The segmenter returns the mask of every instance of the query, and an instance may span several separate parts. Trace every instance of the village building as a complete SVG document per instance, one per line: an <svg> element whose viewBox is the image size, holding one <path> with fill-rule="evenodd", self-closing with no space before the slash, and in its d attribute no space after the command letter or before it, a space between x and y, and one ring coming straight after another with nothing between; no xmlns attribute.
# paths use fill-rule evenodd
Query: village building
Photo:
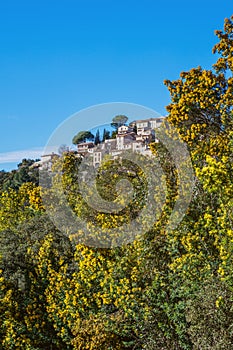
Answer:
<svg viewBox="0 0 233 350"><path fill-rule="evenodd" d="M150 149L149 144L157 141L155 129L160 127L165 117L161 117L159 118L153 118L141 120L137 120L130 123L129 126L125 125L120 126L117 131L117 134L115 139L106 140L92 149L93 159L93 166L98 167L101 163L105 155L109 154L113 160L114 159L120 156L123 151L131 150L134 152L140 153L148 156L152 156L152 153Z"/></svg>
<svg viewBox="0 0 233 350"><path fill-rule="evenodd" d="M77 149L78 153L84 155L89 152L92 152L94 147L95 147L95 144L92 142L82 142L77 145Z"/></svg>
<svg viewBox="0 0 233 350"><path fill-rule="evenodd" d="M93 166L98 167L101 163L106 155L109 155L111 159L116 159L125 151L130 150L148 156L153 156L149 146L151 142L156 142L156 129L160 127L165 117L161 117L159 118L152 118L133 121L128 125L123 125L119 127L115 138L107 139L102 143L95 145L94 142L82 142L77 145L77 156L82 157L91 156ZM54 157L59 157L59 155L54 153L42 155L41 160L33 164L34 167L37 166L42 170L46 170L51 171Z"/></svg>
<svg viewBox="0 0 233 350"><path fill-rule="evenodd" d="M57 153L52 152L51 154L46 154L41 156L41 160L37 161L38 162L33 163L31 167L34 168L39 167L41 171L42 170L51 171L52 169L53 160L58 157L59 157Z"/></svg>

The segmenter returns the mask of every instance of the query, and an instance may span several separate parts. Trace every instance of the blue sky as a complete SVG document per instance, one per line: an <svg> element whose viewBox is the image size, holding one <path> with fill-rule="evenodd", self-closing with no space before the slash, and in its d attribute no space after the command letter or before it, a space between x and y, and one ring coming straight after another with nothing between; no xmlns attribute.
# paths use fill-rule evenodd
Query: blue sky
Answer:
<svg viewBox="0 0 233 350"><path fill-rule="evenodd" d="M1 136L0 141L0 169L11 169L22 156L34 157L41 152L51 134L59 124L71 115L78 111L96 104L111 102L126 102L139 104L155 110L162 115L166 114L165 107L169 102L169 94L163 83L164 79L175 79L179 77L180 72L199 65L209 69L216 59L212 52L212 47L217 41L213 30L223 28L224 17L229 17L233 12L233 6L230 1L207 0L186 1L182 0L173 1L169 0L160 2L155 0L134 1L86 0L54 0L26 1L10 0L0 2L0 94L1 98L0 111ZM98 125L98 115L92 124Z"/></svg>

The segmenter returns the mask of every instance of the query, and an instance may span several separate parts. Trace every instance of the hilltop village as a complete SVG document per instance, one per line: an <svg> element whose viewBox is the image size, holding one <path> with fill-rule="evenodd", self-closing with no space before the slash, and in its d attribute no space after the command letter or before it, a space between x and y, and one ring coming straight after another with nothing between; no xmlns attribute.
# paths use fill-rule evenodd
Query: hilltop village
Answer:
<svg viewBox="0 0 233 350"><path fill-rule="evenodd" d="M98 167L101 163L105 155L109 155L113 159L117 158L122 152L128 150L150 156L152 155L149 145L152 142L156 142L156 129L160 127L165 117L160 117L158 118L154 118L135 120L127 125L125 124L118 127L114 138L105 139L104 141L97 144L93 141L78 142L77 147L77 155L83 157L88 155L92 157L93 165L94 167ZM41 155L41 160L33 164L33 167L39 167L43 170L50 170L51 168L53 159L59 156L59 155L55 153Z"/></svg>

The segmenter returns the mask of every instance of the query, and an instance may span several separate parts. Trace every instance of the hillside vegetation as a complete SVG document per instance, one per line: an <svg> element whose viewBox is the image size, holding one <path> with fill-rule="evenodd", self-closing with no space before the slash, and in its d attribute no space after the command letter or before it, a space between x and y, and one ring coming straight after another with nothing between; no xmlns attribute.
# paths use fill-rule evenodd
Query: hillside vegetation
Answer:
<svg viewBox="0 0 233 350"><path fill-rule="evenodd" d="M225 20L224 30L216 32L218 42L212 51L218 55L213 70L205 70L199 67L181 73L180 78L174 81L165 81L171 96L167 119L187 145L194 169L195 179L191 202L183 219L177 227L168 231L166 227L177 198L178 185L175 168L170 156L161 143L155 143L151 147L166 176L167 192L162 214L151 229L130 243L111 248L95 245L97 228L103 232L109 228L117 228L123 232L123 225L138 216L146 203L144 196L147 189L147 182L140 168L119 160L106 162L101 166L97 186L102 197L111 202L117 198L116 185L119 180L126 179L132 183L134 195L124 209L118 213L107 213L90 208L82 196L77 179L77 173L81 160L68 151L53 165L55 170L62 169L62 182L66 199L75 214L92 226L91 244L84 244L59 231L47 215L41 196L37 170L31 167L33 161L24 160L16 172L0 172L0 301L0 337L1 349L44 350L72 349L77 350L115 350L119 349L143 350L232 350L233 344L233 107L233 17ZM59 187L56 176L52 179L55 191L48 194L54 197L54 207L59 202Z"/></svg>

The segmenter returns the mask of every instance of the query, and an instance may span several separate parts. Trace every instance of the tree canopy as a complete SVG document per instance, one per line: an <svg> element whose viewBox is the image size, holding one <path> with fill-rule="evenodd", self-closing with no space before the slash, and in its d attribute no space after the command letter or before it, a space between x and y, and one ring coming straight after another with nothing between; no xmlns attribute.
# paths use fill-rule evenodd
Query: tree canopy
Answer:
<svg viewBox="0 0 233 350"><path fill-rule="evenodd" d="M121 126L126 124L128 120L128 117L124 115L117 115L112 119L111 126L116 129L117 129Z"/></svg>
<svg viewBox="0 0 233 350"><path fill-rule="evenodd" d="M72 143L76 145L80 143L85 142L88 140L92 140L94 139L94 135L89 131L81 131L73 137L72 142Z"/></svg>

